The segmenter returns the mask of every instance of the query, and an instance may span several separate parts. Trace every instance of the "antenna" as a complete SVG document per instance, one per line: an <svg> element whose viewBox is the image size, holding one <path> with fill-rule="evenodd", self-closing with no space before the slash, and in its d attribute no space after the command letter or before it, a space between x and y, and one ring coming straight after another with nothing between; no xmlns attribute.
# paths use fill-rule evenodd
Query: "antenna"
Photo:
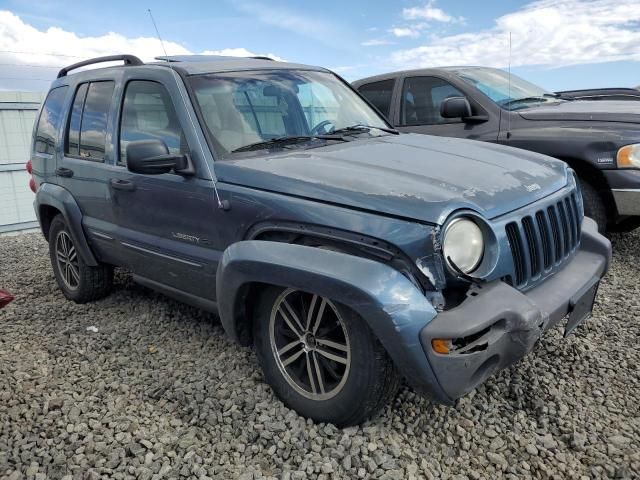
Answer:
<svg viewBox="0 0 640 480"><path fill-rule="evenodd" d="M152 13L151 9L147 9L148 13L165 56L166 61L173 74L175 80L187 113L191 125L195 132L197 132L197 127L190 113L189 104L181 87L178 73L175 70L169 58L162 38ZM211 168L206 160L206 155L199 137L196 133L196 138L201 152L203 161L210 176L213 183L213 187L215 200L219 209L225 210L229 210L230 206L228 200L221 200L216 185L217 180Z"/></svg>
<svg viewBox="0 0 640 480"><path fill-rule="evenodd" d="M511 66L512 44L512 34L510 30L509 35L509 46L508 53L509 51L508 60L508 92L509 100L511 100ZM508 125L507 128L507 139L509 139L511 135L510 127L511 113L509 109L507 120Z"/></svg>

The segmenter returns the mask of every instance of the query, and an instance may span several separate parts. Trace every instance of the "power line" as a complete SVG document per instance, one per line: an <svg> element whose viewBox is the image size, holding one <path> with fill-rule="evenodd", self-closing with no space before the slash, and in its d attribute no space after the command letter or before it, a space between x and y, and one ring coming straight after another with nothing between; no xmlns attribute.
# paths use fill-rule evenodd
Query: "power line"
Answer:
<svg viewBox="0 0 640 480"><path fill-rule="evenodd" d="M6 63L0 63L0 66L10 66L21 67L38 68L59 69L64 67L63 65L57 66L50 66L40 65L28 64Z"/></svg>
<svg viewBox="0 0 640 480"><path fill-rule="evenodd" d="M54 79L52 78L46 79L40 78L36 78L16 77L0 77L0 80L16 80L37 81L50 82Z"/></svg>

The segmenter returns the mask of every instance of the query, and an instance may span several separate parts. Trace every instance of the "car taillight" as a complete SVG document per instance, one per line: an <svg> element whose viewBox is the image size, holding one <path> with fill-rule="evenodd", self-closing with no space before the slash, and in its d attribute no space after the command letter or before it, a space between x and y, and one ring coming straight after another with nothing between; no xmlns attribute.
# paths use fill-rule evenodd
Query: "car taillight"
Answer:
<svg viewBox="0 0 640 480"><path fill-rule="evenodd" d="M35 181L32 176L29 181L29 187L33 193L36 193L36 186ZM25 169L31 176L33 171L32 162L30 159L26 164Z"/></svg>
<svg viewBox="0 0 640 480"><path fill-rule="evenodd" d="M15 297L10 294L6 291L0 290L0 308L2 308L9 304L10 302L14 300Z"/></svg>

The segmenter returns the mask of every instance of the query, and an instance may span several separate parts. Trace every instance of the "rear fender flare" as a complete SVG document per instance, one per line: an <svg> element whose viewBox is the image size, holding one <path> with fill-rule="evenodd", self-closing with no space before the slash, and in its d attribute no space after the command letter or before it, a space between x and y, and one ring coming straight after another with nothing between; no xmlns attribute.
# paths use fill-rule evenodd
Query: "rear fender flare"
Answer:
<svg viewBox="0 0 640 480"><path fill-rule="evenodd" d="M325 296L345 305L359 314L367 323L393 360L400 373L421 393L429 393L443 401L449 401L437 382L419 339L419 333L437 314L432 305L409 279L396 270L380 262L335 251L294 244L254 240L236 242L226 249L218 266L216 282L219 315L225 332L235 341L239 341L239 322L246 321L240 308L239 295L243 286L254 282L295 288Z"/></svg>
<svg viewBox="0 0 640 480"><path fill-rule="evenodd" d="M90 266L97 266L98 263L90 248L82 227L82 221L83 215L77 203L69 191L60 186L49 183L44 183L39 187L34 204L40 225L44 225L40 216L40 207L45 206L50 206L61 212L68 226L72 238L80 256L85 263Z"/></svg>

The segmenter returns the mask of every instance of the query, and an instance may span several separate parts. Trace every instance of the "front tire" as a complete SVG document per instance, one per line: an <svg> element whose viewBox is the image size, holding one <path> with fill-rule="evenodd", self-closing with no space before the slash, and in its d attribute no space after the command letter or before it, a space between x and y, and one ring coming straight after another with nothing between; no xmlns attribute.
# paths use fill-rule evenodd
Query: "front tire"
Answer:
<svg viewBox="0 0 640 480"><path fill-rule="evenodd" d="M266 379L283 402L304 416L319 422L329 422L341 427L358 424L373 416L388 403L398 390L400 379L387 353L363 320L351 310L324 297L290 288L269 287L262 292L259 298L254 321L254 346Z"/></svg>
<svg viewBox="0 0 640 480"><path fill-rule="evenodd" d="M59 287L66 298L78 303L85 303L102 298L110 293L113 283L113 267L107 265L89 266L82 259L78 252L63 215L57 215L51 222L49 233L49 247L51 262L55 277Z"/></svg>
<svg viewBox="0 0 640 480"><path fill-rule="evenodd" d="M583 179L580 179L580 187L582 194L585 216L592 218L597 224L599 232L603 234L607 231L608 220L606 207L601 196L595 187L590 183Z"/></svg>

